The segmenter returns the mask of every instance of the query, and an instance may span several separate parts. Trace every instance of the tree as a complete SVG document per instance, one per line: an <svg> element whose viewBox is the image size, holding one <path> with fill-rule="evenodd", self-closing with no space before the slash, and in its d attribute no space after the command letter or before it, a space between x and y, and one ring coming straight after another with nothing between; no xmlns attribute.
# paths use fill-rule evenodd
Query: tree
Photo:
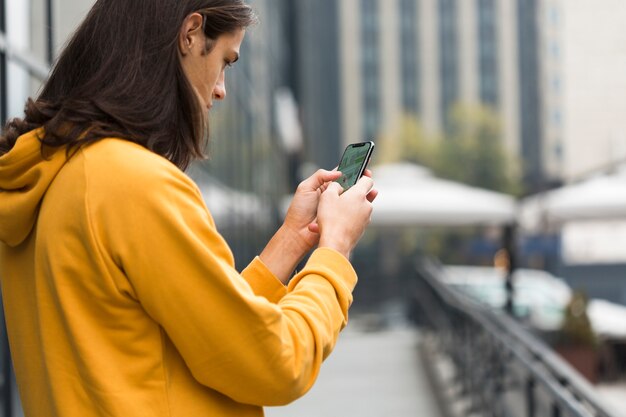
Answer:
<svg viewBox="0 0 626 417"><path fill-rule="evenodd" d="M436 151L436 144L434 138L428 136L418 118L412 115L406 114L401 119L397 130L389 135L380 138L378 146L376 160L381 164L396 162L400 161L413 162L423 166L430 167L434 155Z"/></svg>
<svg viewBox="0 0 626 417"><path fill-rule="evenodd" d="M498 115L488 107L480 105L455 105L450 113L450 124L441 136L429 134L428 135L416 115L404 115L396 131L384 136L380 140L377 159L380 164L402 161L413 162L431 169L436 176L496 191L519 195L521 188L519 172L519 164L516 159L507 153L503 143L502 132Z"/></svg>
<svg viewBox="0 0 626 417"><path fill-rule="evenodd" d="M450 125L444 137L439 144L433 168L436 174L442 177L487 189L514 194L519 194L521 188L519 178L519 165L514 158L507 153L504 147L499 118L495 112L488 107L475 105L457 105L451 110L450 119Z"/></svg>

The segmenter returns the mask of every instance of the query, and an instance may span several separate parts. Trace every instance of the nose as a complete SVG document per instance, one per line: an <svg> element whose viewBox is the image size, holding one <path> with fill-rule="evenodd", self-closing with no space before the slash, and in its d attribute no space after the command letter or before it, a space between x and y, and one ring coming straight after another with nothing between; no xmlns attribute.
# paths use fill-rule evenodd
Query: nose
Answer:
<svg viewBox="0 0 626 417"><path fill-rule="evenodd" d="M213 90L213 98L216 100L224 100L226 97L226 90L224 72L222 72L219 77Z"/></svg>

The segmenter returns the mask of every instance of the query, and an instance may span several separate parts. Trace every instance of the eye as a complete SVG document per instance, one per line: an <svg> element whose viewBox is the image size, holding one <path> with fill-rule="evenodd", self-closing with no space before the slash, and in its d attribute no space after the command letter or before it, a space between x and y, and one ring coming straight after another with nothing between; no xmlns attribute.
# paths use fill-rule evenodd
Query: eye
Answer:
<svg viewBox="0 0 626 417"><path fill-rule="evenodd" d="M228 55L224 56L223 61L224 59L224 69L233 67L235 63L239 60L239 54L237 53L238 54L233 54L233 56Z"/></svg>

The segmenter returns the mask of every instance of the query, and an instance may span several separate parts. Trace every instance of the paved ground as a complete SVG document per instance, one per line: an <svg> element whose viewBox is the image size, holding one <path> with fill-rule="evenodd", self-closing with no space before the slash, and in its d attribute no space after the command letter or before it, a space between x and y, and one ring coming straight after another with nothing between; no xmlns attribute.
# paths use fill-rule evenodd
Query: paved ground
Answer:
<svg viewBox="0 0 626 417"><path fill-rule="evenodd" d="M601 384L596 387L599 397L603 399L609 411L614 412L615 417L626 417L626 381L621 383L613 384Z"/></svg>
<svg viewBox="0 0 626 417"><path fill-rule="evenodd" d="M378 331L365 331L357 325L351 323L344 331L333 353L324 364L317 382L310 392L299 400L285 407L266 408L266 417L348 417L352 416L365 417L440 417L419 357L416 344L419 336L416 330L404 326Z"/></svg>

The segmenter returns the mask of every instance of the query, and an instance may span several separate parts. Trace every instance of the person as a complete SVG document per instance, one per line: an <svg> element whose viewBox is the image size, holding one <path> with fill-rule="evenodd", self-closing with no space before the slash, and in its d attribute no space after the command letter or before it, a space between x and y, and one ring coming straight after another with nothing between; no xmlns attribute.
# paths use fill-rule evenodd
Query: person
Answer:
<svg viewBox="0 0 626 417"><path fill-rule="evenodd" d="M341 329L345 326L357 277L348 259L369 222L376 193L372 179L366 176L345 193L335 181L341 173L321 170L299 184L283 223L260 254L240 273L235 270L232 253L218 231L196 185L183 173L190 162L202 156L208 132L208 113L214 101L226 99L225 70L237 60L246 29L257 19L242 0L98 0L65 48L38 97L27 101L24 118L10 120L0 140L0 270L7 328L18 387L26 416L126 416L263 416L263 406L286 404L301 396L313 385L323 360L331 353ZM300 271L289 280L297 264L310 252L310 257Z"/></svg>

